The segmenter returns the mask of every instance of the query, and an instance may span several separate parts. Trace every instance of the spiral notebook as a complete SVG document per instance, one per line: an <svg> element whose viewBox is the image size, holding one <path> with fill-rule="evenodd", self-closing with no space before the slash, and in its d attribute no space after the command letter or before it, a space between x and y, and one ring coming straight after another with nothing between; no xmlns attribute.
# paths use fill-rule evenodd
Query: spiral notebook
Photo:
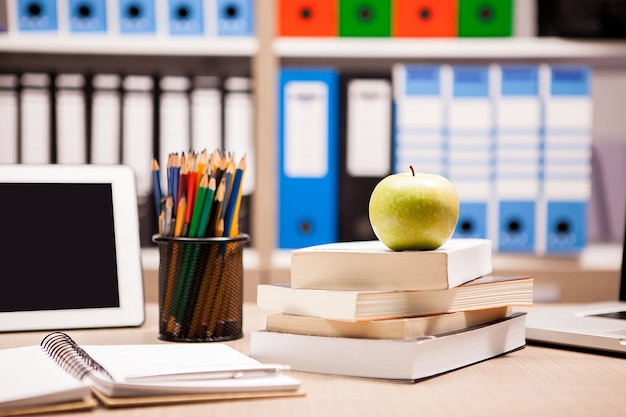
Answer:
<svg viewBox="0 0 626 417"><path fill-rule="evenodd" d="M300 382L282 372L284 366L272 364L263 364L224 344L159 344L137 345L100 345L80 346L65 333L55 332L47 335L40 345L0 350L0 416L15 415L34 409L64 409L61 407L94 406L92 394L106 407L117 407L231 399L304 395L300 390Z"/></svg>

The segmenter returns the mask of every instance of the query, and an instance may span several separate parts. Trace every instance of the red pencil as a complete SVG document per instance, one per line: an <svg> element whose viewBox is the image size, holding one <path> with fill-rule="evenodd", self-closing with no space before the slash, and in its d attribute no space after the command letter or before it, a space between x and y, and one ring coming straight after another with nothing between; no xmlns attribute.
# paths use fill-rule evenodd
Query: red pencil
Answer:
<svg viewBox="0 0 626 417"><path fill-rule="evenodd" d="M185 225L190 225L192 217L193 210L197 189L196 185L198 173L197 168L196 159L195 155L190 155L187 162L189 168L187 174L187 190L186 194L187 202L187 208L185 220Z"/></svg>

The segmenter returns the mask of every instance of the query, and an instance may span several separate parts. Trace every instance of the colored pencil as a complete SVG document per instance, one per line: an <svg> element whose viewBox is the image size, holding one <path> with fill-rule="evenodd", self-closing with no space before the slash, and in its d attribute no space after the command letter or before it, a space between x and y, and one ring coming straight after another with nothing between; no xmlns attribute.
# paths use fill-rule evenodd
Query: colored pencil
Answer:
<svg viewBox="0 0 626 417"><path fill-rule="evenodd" d="M205 202L205 199L209 184L208 177L206 174L202 175L195 202L192 212L191 222L189 231L188 236L192 238L198 237L198 231L203 210Z"/></svg>
<svg viewBox="0 0 626 417"><path fill-rule="evenodd" d="M152 161L152 172L153 192L154 196L155 208L157 216L159 216L161 212L161 201L163 197L161 185L160 172L158 161L154 158Z"/></svg>
<svg viewBox="0 0 626 417"><path fill-rule="evenodd" d="M187 163L187 182L186 189L187 207L184 226L183 236L188 236L188 231L191 223L192 215L194 207L196 192L196 184L198 176L197 166L196 161L195 155L190 154Z"/></svg>
<svg viewBox="0 0 626 417"><path fill-rule="evenodd" d="M215 237L216 226L218 223L225 196L225 180L223 177L220 182L216 191L211 211L209 225L206 234L207 237Z"/></svg>
<svg viewBox="0 0 626 417"><path fill-rule="evenodd" d="M173 203L173 199L171 195L168 195L165 202L164 230L163 231L164 236L171 236L172 232L172 223L173 207L174 207Z"/></svg>
<svg viewBox="0 0 626 417"><path fill-rule="evenodd" d="M174 235L176 237L182 237L185 219L186 209L187 208L186 197L183 195L180 200L177 209L177 214L175 222Z"/></svg>
<svg viewBox="0 0 626 417"><path fill-rule="evenodd" d="M224 220L226 216L226 213L228 209L228 205L230 201L230 197L232 193L232 189L235 172L235 168L233 163L229 160L228 166L224 174L225 184L225 190L224 203L219 214L219 220ZM222 236L221 232L220 234L216 234L216 236Z"/></svg>
<svg viewBox="0 0 626 417"><path fill-rule="evenodd" d="M237 220L242 194L242 186L241 188L246 167L246 155L240 160L236 170L231 193L227 208L226 214L224 220L224 229L223 236L228 237L238 234L238 218Z"/></svg>
<svg viewBox="0 0 626 417"><path fill-rule="evenodd" d="M211 243L204 252L201 245L174 240L166 246L161 254L167 261L167 266L160 278L164 280L159 286L159 297L162 308L160 316L160 330L171 337L207 339L224 337L237 330L238 318L234 308L241 303L241 282L233 282L229 275L238 274L231 268L237 268L232 259L241 249L236 243L226 242ZM192 151L168 154L167 163L167 193L161 188L159 163L155 158L152 162L152 171L159 232L161 236L197 238L238 236L238 218L247 161L245 154L236 166L233 152L222 153L219 149L209 153L205 150L198 154Z"/></svg>
<svg viewBox="0 0 626 417"><path fill-rule="evenodd" d="M180 167L180 159L178 154L171 154L171 158L170 167L168 171L170 176L169 181L169 186L168 193L173 199L173 209L172 216L176 216L176 212L179 199L179 193Z"/></svg>
<svg viewBox="0 0 626 417"><path fill-rule="evenodd" d="M216 184L215 179L216 178L212 177L209 179L207 191L205 197L205 201L201 215L198 233L198 237L204 238L206 235L207 228L210 221L210 217L215 194L216 190Z"/></svg>

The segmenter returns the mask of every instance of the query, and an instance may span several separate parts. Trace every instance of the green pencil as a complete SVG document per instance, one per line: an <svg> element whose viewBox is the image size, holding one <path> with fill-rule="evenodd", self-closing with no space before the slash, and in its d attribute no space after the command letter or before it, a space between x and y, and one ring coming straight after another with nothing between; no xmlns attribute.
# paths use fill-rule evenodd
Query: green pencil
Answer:
<svg viewBox="0 0 626 417"><path fill-rule="evenodd" d="M205 201L202 210L200 222L198 228L198 237L206 237L206 233L208 225L210 220L212 209L213 201L216 190L216 181L215 177L211 177L208 182L208 185L205 197Z"/></svg>
<svg viewBox="0 0 626 417"><path fill-rule="evenodd" d="M190 228L188 236L192 238L198 237L198 230L203 212L203 208L205 204L207 190L209 185L208 176L207 174L203 174L200 183L193 209Z"/></svg>

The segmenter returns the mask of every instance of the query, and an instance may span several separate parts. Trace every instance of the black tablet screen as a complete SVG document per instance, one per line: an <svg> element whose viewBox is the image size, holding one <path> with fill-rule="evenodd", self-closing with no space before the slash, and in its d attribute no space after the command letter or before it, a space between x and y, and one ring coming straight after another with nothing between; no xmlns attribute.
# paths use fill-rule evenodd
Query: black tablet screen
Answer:
<svg viewBox="0 0 626 417"><path fill-rule="evenodd" d="M111 184L63 183L0 183L0 216L4 240L0 253L0 312L115 307L120 305L119 300L112 193Z"/></svg>

